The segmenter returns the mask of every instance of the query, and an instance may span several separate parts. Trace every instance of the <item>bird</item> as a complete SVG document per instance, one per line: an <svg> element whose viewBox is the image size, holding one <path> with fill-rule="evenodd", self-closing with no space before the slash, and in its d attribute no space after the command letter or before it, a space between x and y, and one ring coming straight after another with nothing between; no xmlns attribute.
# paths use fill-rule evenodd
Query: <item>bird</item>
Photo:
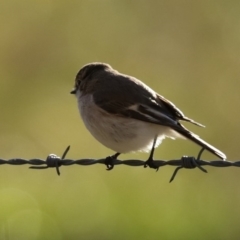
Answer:
<svg viewBox="0 0 240 240"><path fill-rule="evenodd" d="M76 95L79 111L82 119L86 127L96 140L106 147L114 151L115 154L106 158L107 170L111 170L114 166L114 162L120 154L124 153L141 151L142 152L150 152L150 156L144 165L157 169L153 160L154 149L159 146L163 139L167 137L172 139L179 138L190 140L216 156L224 160L226 159L226 155L222 152L202 139L197 135L186 128L180 121L188 122L201 127L205 126L184 115L182 111L175 106L172 102L163 97L137 78L119 72L106 63L98 62L93 62L85 65L80 69L76 76L74 86L70 94Z"/></svg>

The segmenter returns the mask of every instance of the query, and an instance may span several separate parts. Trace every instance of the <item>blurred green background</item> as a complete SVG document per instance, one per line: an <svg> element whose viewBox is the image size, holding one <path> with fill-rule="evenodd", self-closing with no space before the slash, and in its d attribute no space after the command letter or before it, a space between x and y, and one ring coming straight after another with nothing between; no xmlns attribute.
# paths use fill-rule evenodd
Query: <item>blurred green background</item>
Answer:
<svg viewBox="0 0 240 240"><path fill-rule="evenodd" d="M91 158L101 158L114 153L95 140L88 132L80 119L75 98L69 93L73 86L75 76L82 65L95 61L107 62L121 72L136 76L161 94L175 103L186 115L207 126L205 130L188 124L184 124L197 134L223 151L231 161L239 160L239 137L240 37L240 2L235 0L223 1L204 0L200 1L131 1L103 0L63 1L39 0L33 1L1 0L0 5L0 101L1 112L0 131L1 158L7 159L18 157L27 159L36 158L45 159L50 152L61 155L67 145L71 144L71 150L67 157L72 159ZM174 168L169 166L160 169L157 173L150 168L118 166L112 171L106 171L104 165L62 167L60 178L53 169L41 171L27 169L29 165L21 166L2 165L0 169L0 239L144 239L239 239L240 235L239 223L240 219L240 191L238 185L240 173L238 168L214 168L206 167L208 175L198 170L181 170L172 184L168 183ZM196 155L200 148L190 142L181 140L166 140L156 151L155 159L177 159L184 155ZM121 155L121 159L147 159L148 155L143 153ZM205 152L202 159L213 160L217 158Z"/></svg>

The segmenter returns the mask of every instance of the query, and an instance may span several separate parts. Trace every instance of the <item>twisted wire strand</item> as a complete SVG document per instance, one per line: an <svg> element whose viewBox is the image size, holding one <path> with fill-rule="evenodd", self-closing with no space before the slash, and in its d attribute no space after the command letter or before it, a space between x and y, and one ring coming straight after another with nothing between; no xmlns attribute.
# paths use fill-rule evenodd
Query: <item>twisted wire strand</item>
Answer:
<svg viewBox="0 0 240 240"><path fill-rule="evenodd" d="M49 154L45 160L40 159L36 158L28 160L20 158L9 159L9 160L0 159L0 165L6 164L11 165L25 165L23 164L35 165L28 168L33 169L39 169L56 168L57 174L60 175L60 170L58 169L62 166L68 166L77 164L78 165L85 166L97 164L106 164L106 158L98 159L77 159L79 160L65 159L67 154L70 149L70 146L68 146L61 157L54 154ZM167 165L174 166L178 167L174 170L173 174L169 181L172 182L179 170L183 168L192 169L196 168L206 173L208 171L201 166L224 167L240 167L240 161L233 162L229 161L218 160L212 161L201 160L200 158L204 150L203 147L196 158L194 157L184 156L180 159L176 159L165 161L167 160L154 160L154 165L159 168ZM145 161L141 160L133 159L127 160L121 161L123 160L114 159L113 162L114 166L118 165L135 166L133 167L140 166L146 166ZM45 166L39 166L43 164Z"/></svg>

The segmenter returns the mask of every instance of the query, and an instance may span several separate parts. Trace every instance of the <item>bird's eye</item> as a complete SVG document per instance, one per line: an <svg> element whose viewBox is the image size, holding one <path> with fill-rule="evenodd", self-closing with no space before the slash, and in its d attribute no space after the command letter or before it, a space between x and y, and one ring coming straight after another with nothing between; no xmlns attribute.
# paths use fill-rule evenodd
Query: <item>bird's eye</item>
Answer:
<svg viewBox="0 0 240 240"><path fill-rule="evenodd" d="M75 87L77 89L79 89L80 83L80 81L78 80L76 80Z"/></svg>

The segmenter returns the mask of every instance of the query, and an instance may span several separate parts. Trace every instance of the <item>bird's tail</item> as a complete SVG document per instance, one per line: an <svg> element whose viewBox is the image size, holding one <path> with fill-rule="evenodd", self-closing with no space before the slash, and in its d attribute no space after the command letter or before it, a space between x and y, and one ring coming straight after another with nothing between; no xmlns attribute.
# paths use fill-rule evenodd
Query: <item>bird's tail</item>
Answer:
<svg viewBox="0 0 240 240"><path fill-rule="evenodd" d="M226 160L226 155L218 149L201 139L200 137L193 133L189 131L182 126L184 128L182 129L176 129L178 133L179 133L185 137L186 138L192 141L200 146L204 148L210 152L224 160Z"/></svg>

